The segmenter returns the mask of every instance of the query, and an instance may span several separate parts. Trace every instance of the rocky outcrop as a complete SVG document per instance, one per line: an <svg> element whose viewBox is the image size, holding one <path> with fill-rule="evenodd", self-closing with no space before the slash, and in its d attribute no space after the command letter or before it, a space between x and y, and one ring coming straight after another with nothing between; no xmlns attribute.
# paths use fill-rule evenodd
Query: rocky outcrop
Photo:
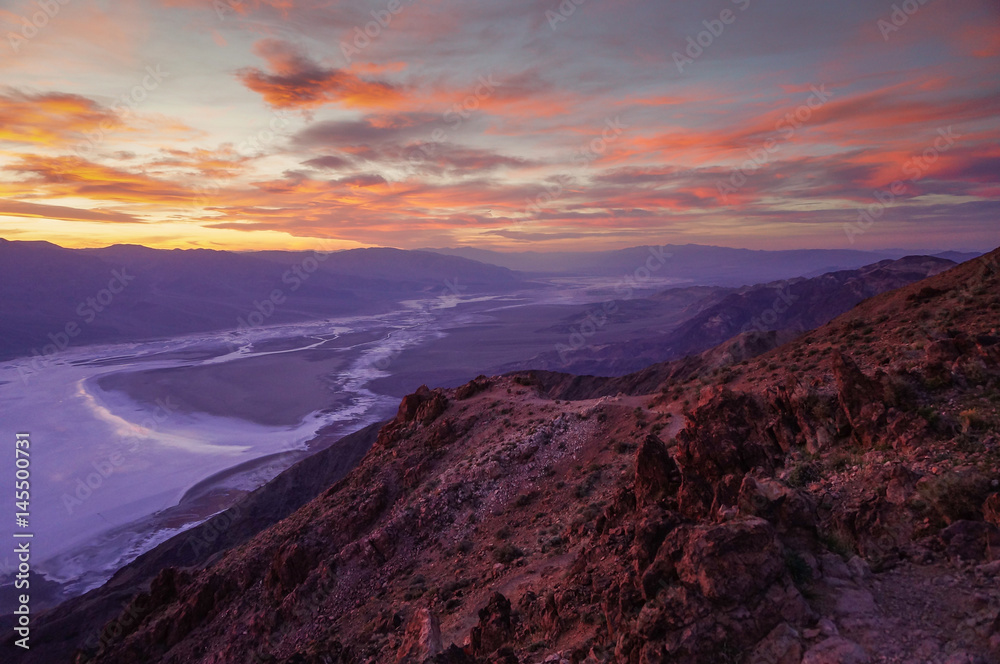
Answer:
<svg viewBox="0 0 1000 664"><path fill-rule="evenodd" d="M515 627L512 616L510 601L500 593L494 593L485 607L478 612L479 622L472 630L470 634L470 641L471 653L475 656L492 656L512 643L515 631Z"/></svg>
<svg viewBox="0 0 1000 664"><path fill-rule="evenodd" d="M422 664L426 660L443 652L439 622L436 616L429 610L425 608L414 613L407 626L403 636L403 640L395 659L395 664Z"/></svg>
<svg viewBox="0 0 1000 664"><path fill-rule="evenodd" d="M983 514L986 521L996 526L1000 526L1000 493L994 493L988 496L982 507Z"/></svg>
<svg viewBox="0 0 1000 664"><path fill-rule="evenodd" d="M676 464L663 442L654 435L649 435L643 440L636 457L635 494L639 506L641 507L661 501L671 501L676 505L676 492L680 488L681 478Z"/></svg>

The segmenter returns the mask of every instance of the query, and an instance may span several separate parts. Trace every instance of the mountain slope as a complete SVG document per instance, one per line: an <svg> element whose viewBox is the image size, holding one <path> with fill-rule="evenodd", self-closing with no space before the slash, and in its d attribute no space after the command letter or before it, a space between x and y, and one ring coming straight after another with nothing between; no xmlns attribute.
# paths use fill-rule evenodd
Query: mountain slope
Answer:
<svg viewBox="0 0 1000 664"><path fill-rule="evenodd" d="M374 424L333 442L329 447L294 465L232 507L189 530L168 540L140 556L120 570L104 585L81 596L72 598L45 614L44 621L33 629L32 649L27 653L18 653L19 660L26 662L70 662L76 649L90 642L96 647L103 626L117 617L123 605L141 588L146 588L162 569L169 567L199 568L223 551L242 543L284 518L324 491L359 463L374 442L381 424ZM12 616L0 617L0 630L10 631ZM321 429L314 444L324 446L326 433ZM14 606L14 597L7 597L5 592L3 606Z"/></svg>
<svg viewBox="0 0 1000 664"><path fill-rule="evenodd" d="M79 662L421 662L660 661L681 662L990 662L1000 656L1000 597L993 578L1000 544L1000 449L995 432L1000 424L1000 251L915 284L872 298L813 332L753 359L686 377L672 377L664 364L657 389L648 395L554 400L530 373L478 380L455 390L421 390L407 397L359 467L295 513L198 570L166 568L105 631L106 646L81 653Z"/></svg>
<svg viewBox="0 0 1000 664"><path fill-rule="evenodd" d="M640 370L650 364L700 353L743 333L760 336L771 330L783 331L781 338L786 340L798 333L814 328L843 313L865 299L939 273L955 265L949 260L923 256L913 256L895 260L886 260L854 270L832 272L808 279L796 279L743 288L722 297L714 295L689 318L675 328L667 331L649 330L627 342L600 344L600 335L595 335L592 344L545 354L506 368L538 368L582 374L619 375Z"/></svg>

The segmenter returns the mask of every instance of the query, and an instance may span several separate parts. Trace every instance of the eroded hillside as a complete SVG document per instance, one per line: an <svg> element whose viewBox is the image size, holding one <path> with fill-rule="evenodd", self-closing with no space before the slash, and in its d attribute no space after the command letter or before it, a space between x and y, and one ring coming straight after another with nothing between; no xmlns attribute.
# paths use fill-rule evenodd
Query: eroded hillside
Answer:
<svg viewBox="0 0 1000 664"><path fill-rule="evenodd" d="M871 300L822 327L759 357L724 366L696 363L660 365L644 372L642 393L598 396L610 383L582 384L530 372L476 380L456 390L422 390L406 398L361 465L289 517L200 569L165 569L105 631L104 645L77 655L84 662L434 662L804 662L994 662L1000 655L1000 488L1000 335L1000 252Z"/></svg>

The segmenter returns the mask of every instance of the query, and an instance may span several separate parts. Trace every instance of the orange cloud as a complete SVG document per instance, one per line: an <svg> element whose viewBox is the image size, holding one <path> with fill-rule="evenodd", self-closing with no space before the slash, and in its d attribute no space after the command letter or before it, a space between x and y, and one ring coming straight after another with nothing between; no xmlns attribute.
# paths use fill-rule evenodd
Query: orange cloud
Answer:
<svg viewBox="0 0 1000 664"><path fill-rule="evenodd" d="M133 215L100 209L83 209L65 206L38 204L13 200L0 200L0 216L9 216L48 219L57 219L75 221L90 221L123 223L134 223L143 221Z"/></svg>
<svg viewBox="0 0 1000 664"><path fill-rule="evenodd" d="M109 130L120 123L117 113L83 96L63 93L48 93L32 94L9 88L4 93L0 93L0 141L57 146L77 141L89 133Z"/></svg>
<svg viewBox="0 0 1000 664"><path fill-rule="evenodd" d="M162 149L163 156L150 163L151 166L189 170L209 178L228 179L245 172L248 165L254 159L239 154L233 147L228 145L214 150L198 148L189 151L177 149Z"/></svg>
<svg viewBox="0 0 1000 664"><path fill-rule="evenodd" d="M402 99L402 92L396 87L386 82L365 78L345 69L327 68L307 57L294 45L276 39L267 39L256 43L255 52L267 61L271 74L256 68L245 68L238 73L239 80L250 89L260 94L268 104L275 108L287 108L308 109L331 103L341 103L349 107L378 108L392 107Z"/></svg>
<svg viewBox="0 0 1000 664"><path fill-rule="evenodd" d="M161 205L193 200L194 196L189 190L174 183L154 178L141 173L108 167L77 157L52 157L21 154L20 161L4 169L29 176L28 183L34 186L36 195L43 192L49 196L73 196L98 200L151 203Z"/></svg>

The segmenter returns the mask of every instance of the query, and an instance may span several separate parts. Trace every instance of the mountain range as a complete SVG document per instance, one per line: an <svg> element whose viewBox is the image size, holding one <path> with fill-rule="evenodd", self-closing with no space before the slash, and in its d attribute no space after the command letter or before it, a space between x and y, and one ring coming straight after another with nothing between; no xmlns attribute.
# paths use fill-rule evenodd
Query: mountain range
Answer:
<svg viewBox="0 0 1000 664"><path fill-rule="evenodd" d="M343 441L345 457L361 459L352 470L334 462L333 447L313 464L302 462L222 515L142 556L104 586L37 618L38 647L20 657L23 662L272 662L306 664L341 662L675 662L680 663L991 662L1000 657L1000 596L995 581L1000 559L1000 254L999 250L913 283L869 297L820 327L776 346L778 332L741 332L721 346L621 377L599 378L536 370L479 378L452 390L422 388L404 398L394 419ZM942 263L922 258L870 269L883 284L899 269L938 271ZM837 307L851 291L844 276L827 279ZM803 313L786 319L791 329L810 324ZM816 284L797 291L808 300Z"/></svg>
<svg viewBox="0 0 1000 664"><path fill-rule="evenodd" d="M237 329L242 325L287 323L392 310L404 299L459 291L463 293L503 292L520 285L521 278L508 269L460 258L430 253L382 248L330 252L269 252L239 253L209 250L159 250L133 245L117 245L99 249L67 249L45 242L14 242L0 239L0 359L35 354L49 355L67 345L129 341L216 330Z"/></svg>
<svg viewBox="0 0 1000 664"><path fill-rule="evenodd" d="M678 325L664 329L648 327L630 331L630 339L605 341L600 328L626 317L641 320L650 309L663 308L668 301L691 296L691 289L671 289L649 297L614 303L616 316L602 318L600 309L592 318L595 333L589 343L555 350L502 368L506 371L521 368L541 368L580 374L619 375L637 371L651 364L701 353L743 333L759 336L771 331L780 331L781 335L773 335L774 341L786 341L803 332L815 328L850 309L865 299L939 273L955 265L951 260L925 256L911 256L896 260L887 259L855 270L839 270L816 277L785 280L736 289L713 288L687 306Z"/></svg>
<svg viewBox="0 0 1000 664"><path fill-rule="evenodd" d="M684 245L668 244L656 247L642 246L616 250L589 252L501 252L467 247L426 249L441 254L458 256L531 274L618 277L631 274L643 265L652 251L665 257L663 265L654 272L657 277L675 277L703 285L743 286L796 277L809 277L840 270L855 269L883 260L902 258L914 252L891 249L880 251L806 249L802 250L753 250L690 244ZM960 263L978 257L979 253L950 251L934 256Z"/></svg>

